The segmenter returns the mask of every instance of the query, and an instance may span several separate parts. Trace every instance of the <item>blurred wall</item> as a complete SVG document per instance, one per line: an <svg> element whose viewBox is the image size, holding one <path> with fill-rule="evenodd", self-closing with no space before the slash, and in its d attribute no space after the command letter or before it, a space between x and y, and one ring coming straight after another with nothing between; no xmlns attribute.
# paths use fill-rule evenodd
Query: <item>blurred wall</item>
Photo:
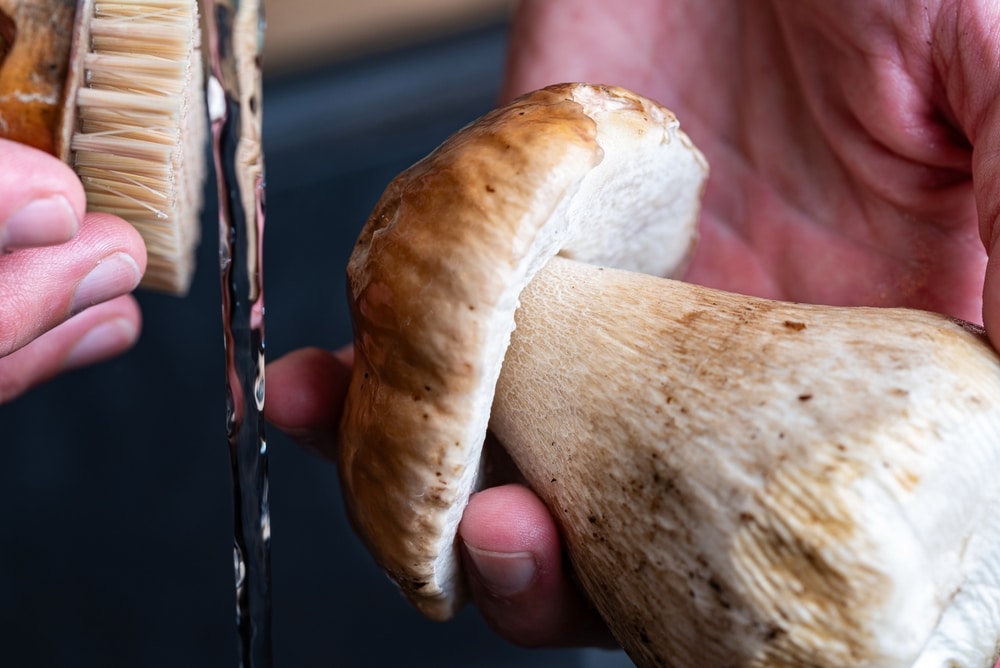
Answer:
<svg viewBox="0 0 1000 668"><path fill-rule="evenodd" d="M267 29L265 61L269 75L278 75L303 69L311 69L320 64L365 56L426 42L501 22L513 11L515 0L281 0L267 5Z"/></svg>

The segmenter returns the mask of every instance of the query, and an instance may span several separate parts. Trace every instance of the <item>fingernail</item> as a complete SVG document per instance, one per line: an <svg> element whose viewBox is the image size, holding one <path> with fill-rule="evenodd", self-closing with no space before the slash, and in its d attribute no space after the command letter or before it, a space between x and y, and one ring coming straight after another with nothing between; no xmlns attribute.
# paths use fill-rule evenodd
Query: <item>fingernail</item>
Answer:
<svg viewBox="0 0 1000 668"><path fill-rule="evenodd" d="M537 564L533 555L527 552L505 553L482 550L466 545L467 551L480 581L489 592L499 597L510 597L527 591L537 576Z"/></svg>
<svg viewBox="0 0 1000 668"><path fill-rule="evenodd" d="M77 313L87 308L131 291L137 286L141 277L141 273L136 262L128 255L120 252L109 256L100 261L78 285L71 303L71 313Z"/></svg>
<svg viewBox="0 0 1000 668"><path fill-rule="evenodd" d="M98 325L85 334L68 353L63 360L62 364L63 370L75 369L101 361L119 352L132 345L136 338L138 333L137 329L131 321L123 318L116 318Z"/></svg>
<svg viewBox="0 0 1000 668"><path fill-rule="evenodd" d="M32 201L8 217L0 230L0 246L4 249L26 248L58 244L70 240L79 229L79 221L73 209L65 197L57 194Z"/></svg>

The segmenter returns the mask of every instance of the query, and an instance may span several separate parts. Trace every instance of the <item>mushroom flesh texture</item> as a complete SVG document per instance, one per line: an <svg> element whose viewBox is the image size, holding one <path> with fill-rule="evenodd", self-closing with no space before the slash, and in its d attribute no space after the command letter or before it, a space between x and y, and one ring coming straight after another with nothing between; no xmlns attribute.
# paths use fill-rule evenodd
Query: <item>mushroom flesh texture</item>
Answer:
<svg viewBox="0 0 1000 668"><path fill-rule="evenodd" d="M831 666L992 668L1000 641L1000 505L993 476L1000 466L1000 361L978 329L942 316L906 309L840 308L784 303L725 293L661 277L681 270L691 248L707 166L668 110L626 89L568 83L529 94L467 126L389 185L360 236L348 267L357 359L341 425L340 460L344 495L354 527L385 570L423 614L445 620L463 604L464 593L455 540L460 515L478 482L484 438L491 429L558 521L580 582L625 649L639 666Z"/></svg>

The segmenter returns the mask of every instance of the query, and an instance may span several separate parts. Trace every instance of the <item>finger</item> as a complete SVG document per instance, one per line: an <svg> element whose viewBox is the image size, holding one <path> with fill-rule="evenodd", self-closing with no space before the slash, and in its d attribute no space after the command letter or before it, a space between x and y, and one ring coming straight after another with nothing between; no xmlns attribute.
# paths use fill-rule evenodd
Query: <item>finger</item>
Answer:
<svg viewBox="0 0 1000 668"><path fill-rule="evenodd" d="M72 169L56 158L36 149L0 138L0 252L13 249L52 245L66 242L76 234L85 211L85 197L82 185Z"/></svg>
<svg viewBox="0 0 1000 668"><path fill-rule="evenodd" d="M1000 17L1000 7L993 3L952 3L943 5L934 20L933 68L941 75L940 87L944 94L945 114L972 145L972 181L979 220L979 233L988 255L982 295L982 318L987 333L994 347L1000 349L1000 191L996 186L1000 175L1000 64L994 59L977 57L996 50L996 24Z"/></svg>
<svg viewBox="0 0 1000 668"><path fill-rule="evenodd" d="M1000 110L998 108L995 131L999 135L992 140L998 145L987 155L983 157L984 149L975 163L977 168L974 174L977 192L977 205L979 209L982 232L988 255L983 287L982 315L984 328L994 348L1000 351L1000 194L993 186L1000 177L1000 133Z"/></svg>
<svg viewBox="0 0 1000 668"><path fill-rule="evenodd" d="M264 415L269 422L302 445L331 460L336 456L336 434L349 384L353 359L353 347L345 347L333 353L319 348L306 348L294 351L270 363L266 370L266 400L264 406Z"/></svg>
<svg viewBox="0 0 1000 668"><path fill-rule="evenodd" d="M86 310L64 322L18 350L0 359L0 405L7 402L60 373L98 362L122 353L134 344L139 334L141 317L137 302L130 296L126 295Z"/></svg>
<svg viewBox="0 0 1000 668"><path fill-rule="evenodd" d="M559 532L548 510L537 496L524 486L514 484L487 489L473 495L461 521L459 533L473 601L492 628L509 642L528 647L587 646L617 647L616 643L601 619L581 593L565 568Z"/></svg>
<svg viewBox="0 0 1000 668"><path fill-rule="evenodd" d="M134 228L118 218L105 214L90 214L85 217L78 234L68 242L57 246L23 249L0 256L0 357L11 353L72 316L90 307L130 292L136 287L146 266L146 252L141 238Z"/></svg>

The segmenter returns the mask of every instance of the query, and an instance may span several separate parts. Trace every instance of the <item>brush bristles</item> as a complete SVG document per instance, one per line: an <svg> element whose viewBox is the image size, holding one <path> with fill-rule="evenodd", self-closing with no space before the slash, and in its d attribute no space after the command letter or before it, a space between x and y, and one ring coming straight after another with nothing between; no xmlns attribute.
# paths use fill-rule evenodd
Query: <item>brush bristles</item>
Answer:
<svg viewBox="0 0 1000 668"><path fill-rule="evenodd" d="M89 22L89 48L82 57L83 79L76 100L77 129L71 140L75 168L85 187L90 210L112 212L133 224L145 239L149 260L142 286L175 294L186 293L194 270L194 251L199 235L199 219L205 170L204 147L207 136L197 0L122 0L106 2L96 1Z"/></svg>

